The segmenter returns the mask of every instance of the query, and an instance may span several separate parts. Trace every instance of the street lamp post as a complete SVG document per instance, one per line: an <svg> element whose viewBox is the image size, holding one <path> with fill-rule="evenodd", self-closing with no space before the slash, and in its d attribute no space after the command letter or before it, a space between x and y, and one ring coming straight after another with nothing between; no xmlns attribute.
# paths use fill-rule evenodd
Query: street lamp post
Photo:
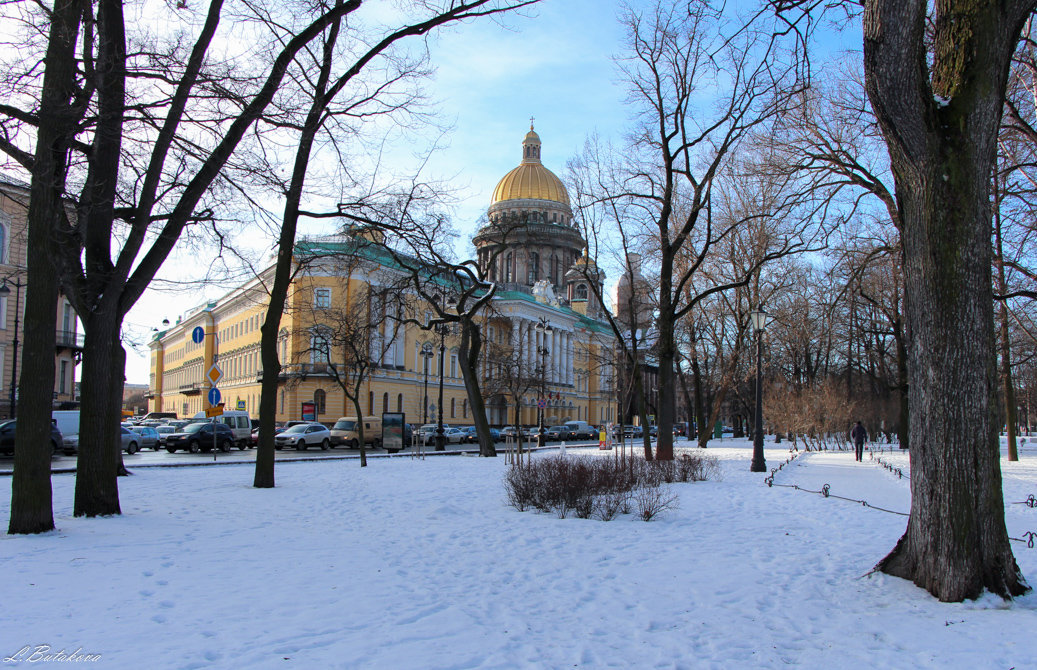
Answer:
<svg viewBox="0 0 1037 670"><path fill-rule="evenodd" d="M446 324L437 324L436 329L440 336L439 357L439 380L438 403L438 419L435 442L435 451L445 451L445 438L443 421L444 387L444 368L445 346L445 336L447 329Z"/></svg>
<svg viewBox="0 0 1037 670"><path fill-rule="evenodd" d="M423 405L423 418L422 425L428 424L428 387L429 361L434 355L432 343L426 342L423 346L420 354L424 362L424 382Z"/></svg>
<svg viewBox="0 0 1037 670"><path fill-rule="evenodd" d="M762 395L762 338L768 314L761 307L750 313L757 339L757 363L756 386L756 407L753 454L750 468L751 472L766 472L766 465L764 457L763 442Z"/></svg>
<svg viewBox="0 0 1037 670"><path fill-rule="evenodd" d="M16 395L19 335L20 299L20 289L27 285L16 278L9 281L15 288L16 303L15 308L13 342L12 374L10 388L10 403L9 418L16 418ZM0 296L6 296L10 294L10 290L7 286L9 280L5 278L0 286Z"/></svg>
<svg viewBox="0 0 1037 670"><path fill-rule="evenodd" d="M542 448L546 445L544 420L544 416L546 412L546 397L547 357L550 352L546 346L546 335L553 332L549 322L546 318L541 317L535 327L536 331L541 333L541 344L536 348L541 357L541 385L540 398L538 402L539 417L538 446Z"/></svg>

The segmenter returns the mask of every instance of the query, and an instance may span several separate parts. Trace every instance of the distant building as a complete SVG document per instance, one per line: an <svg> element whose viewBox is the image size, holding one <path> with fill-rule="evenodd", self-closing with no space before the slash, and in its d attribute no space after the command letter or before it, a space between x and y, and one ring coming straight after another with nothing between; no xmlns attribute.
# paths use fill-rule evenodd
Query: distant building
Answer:
<svg viewBox="0 0 1037 670"><path fill-rule="evenodd" d="M0 390L0 417L9 417L12 393L16 395L17 379L13 379L20 367L23 338L23 318L27 285L26 264L27 221L29 194L29 185L0 174L0 286L6 287L9 292L0 296ZM58 304L55 363L54 409L74 407L78 400L75 382L75 368L80 362L83 346L83 337L78 331L76 314L65 296L59 296Z"/></svg>
<svg viewBox="0 0 1037 670"><path fill-rule="evenodd" d="M615 376L610 365L614 339L597 298L605 276L585 254L586 242L573 225L568 193L560 180L540 162L541 140L532 127L523 139L521 164L501 178L491 197L487 223L474 236L478 263L487 279L498 286L492 305L482 316L485 348L505 349L521 367L536 377L535 390L524 393L518 422L530 426L537 422L538 397L542 388L545 425L576 419L599 424L615 420ZM368 287L386 285L400 270L361 230L350 234L305 240L296 245L296 260L310 259L294 277L278 343L281 372L276 403L278 420L301 419L302 403L313 403L320 420L327 421L355 413L328 372L337 352L330 348L322 355L313 347L329 324L321 322L321 310L368 294ZM218 386L225 406L258 414L261 388L260 329L267 307L267 291L274 268L270 265L257 278L213 302L198 306L152 339L149 410L191 415L206 408L209 385L206 374L216 362L224 375ZM403 411L409 422L434 421L436 392L423 396L426 376L435 387L440 367L439 336L414 324L397 321L384 307L371 309L372 342L392 343L371 352L373 368L363 390L365 416ZM458 360L456 335L445 335L443 422L463 426L473 422ZM492 425L514 424L514 408L498 384L501 369L486 358L479 359L488 419ZM319 260L336 254L354 259L348 266ZM429 313L412 295L406 308L416 314ZM197 328L202 336L197 343L192 336ZM549 322L550 331L536 328Z"/></svg>

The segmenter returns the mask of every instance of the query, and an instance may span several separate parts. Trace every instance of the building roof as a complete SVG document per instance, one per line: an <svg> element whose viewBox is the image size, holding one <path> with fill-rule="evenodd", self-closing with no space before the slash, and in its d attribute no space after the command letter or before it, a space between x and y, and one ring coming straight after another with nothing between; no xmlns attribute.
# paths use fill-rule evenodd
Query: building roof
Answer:
<svg viewBox="0 0 1037 670"><path fill-rule="evenodd" d="M540 158L541 140L531 127L523 141L523 156L520 165L507 173L498 183L491 196L491 205L510 200L545 200L563 204L568 207L570 202L567 190L559 178L542 164Z"/></svg>

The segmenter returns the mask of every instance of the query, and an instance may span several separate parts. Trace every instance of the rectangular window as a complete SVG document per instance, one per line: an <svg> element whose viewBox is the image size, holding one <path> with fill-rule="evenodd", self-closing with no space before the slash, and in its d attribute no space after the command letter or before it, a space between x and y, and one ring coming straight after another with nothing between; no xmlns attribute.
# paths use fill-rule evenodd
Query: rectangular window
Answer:
<svg viewBox="0 0 1037 670"><path fill-rule="evenodd" d="M450 361L450 377L455 378L458 376L457 371L457 364L458 362L456 354L452 354Z"/></svg>
<svg viewBox="0 0 1037 670"><path fill-rule="evenodd" d="M58 382L59 384L59 388L58 390L60 394L65 394L67 391L67 379L68 365L69 361L65 360L60 360L59 378Z"/></svg>
<svg viewBox="0 0 1037 670"><path fill-rule="evenodd" d="M315 307L322 309L326 309L331 307L331 288L318 288L314 290L315 302Z"/></svg>

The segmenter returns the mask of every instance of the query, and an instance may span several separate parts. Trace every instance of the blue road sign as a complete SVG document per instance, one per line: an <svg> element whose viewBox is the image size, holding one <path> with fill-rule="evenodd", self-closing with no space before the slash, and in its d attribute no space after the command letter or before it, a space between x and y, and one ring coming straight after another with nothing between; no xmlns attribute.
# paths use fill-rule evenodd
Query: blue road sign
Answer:
<svg viewBox="0 0 1037 670"><path fill-rule="evenodd" d="M218 388L212 387L208 393L208 400L210 405L215 406L219 404L221 400L221 394Z"/></svg>
<svg viewBox="0 0 1037 670"><path fill-rule="evenodd" d="M193 329L192 334L192 341L197 344L201 344L203 342L205 333L202 326L198 326Z"/></svg>

